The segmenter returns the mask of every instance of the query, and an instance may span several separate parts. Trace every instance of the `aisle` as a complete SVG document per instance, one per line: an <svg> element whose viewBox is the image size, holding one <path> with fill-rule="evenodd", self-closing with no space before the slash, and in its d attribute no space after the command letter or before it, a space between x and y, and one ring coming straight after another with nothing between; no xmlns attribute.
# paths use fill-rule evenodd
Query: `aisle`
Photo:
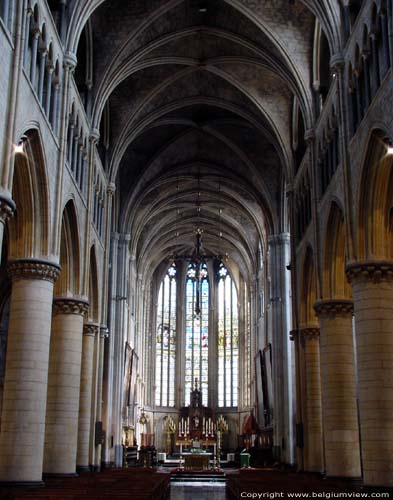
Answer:
<svg viewBox="0 0 393 500"><path fill-rule="evenodd" d="M171 487L170 500L226 500L226 487L225 483L217 483L201 482L197 483L180 482L176 483L171 483Z"/></svg>

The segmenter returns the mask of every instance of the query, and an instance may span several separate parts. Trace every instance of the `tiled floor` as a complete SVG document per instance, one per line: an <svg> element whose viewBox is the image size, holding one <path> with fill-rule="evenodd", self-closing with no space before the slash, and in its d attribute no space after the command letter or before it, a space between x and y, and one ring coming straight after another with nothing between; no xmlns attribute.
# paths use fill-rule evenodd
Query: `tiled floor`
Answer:
<svg viewBox="0 0 393 500"><path fill-rule="evenodd" d="M226 500L226 492L225 483L218 484L198 482L199 483L171 483L171 491L170 500Z"/></svg>

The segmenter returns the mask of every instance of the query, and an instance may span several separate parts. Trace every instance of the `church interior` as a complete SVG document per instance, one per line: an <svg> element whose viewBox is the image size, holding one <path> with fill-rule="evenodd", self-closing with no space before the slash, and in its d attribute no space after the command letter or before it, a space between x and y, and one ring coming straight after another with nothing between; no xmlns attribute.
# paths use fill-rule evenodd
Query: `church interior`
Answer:
<svg viewBox="0 0 393 500"><path fill-rule="evenodd" d="M0 491L14 499L47 493L46 498L100 498L126 498L175 499L173 482L186 477L212 478L226 487L227 498L238 499L244 492L261 491L261 481L273 481L275 489L320 488L329 484L361 491L393 490L393 0L0 0L0 400ZM209 498L196 493L189 498Z"/></svg>

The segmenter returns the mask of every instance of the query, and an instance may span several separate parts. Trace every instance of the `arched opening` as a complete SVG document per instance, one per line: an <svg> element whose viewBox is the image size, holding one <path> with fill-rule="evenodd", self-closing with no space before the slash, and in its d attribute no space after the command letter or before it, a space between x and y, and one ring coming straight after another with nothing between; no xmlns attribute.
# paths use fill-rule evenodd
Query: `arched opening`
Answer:
<svg viewBox="0 0 393 500"><path fill-rule="evenodd" d="M302 327L308 327L317 325L318 321L313 307L316 301L315 284L315 274L312 248L308 246L305 257L303 267L302 285L300 297L301 297L300 316L300 323Z"/></svg>
<svg viewBox="0 0 393 500"><path fill-rule="evenodd" d="M90 19L86 24L81 34L77 51L77 65L75 70L74 77L81 99L87 114L90 115L91 109L91 94L93 82L93 33Z"/></svg>
<svg viewBox="0 0 393 500"><path fill-rule="evenodd" d="M95 323L99 323L99 306L98 275L98 271L96 253L95 246L93 245L90 251L90 261L89 284L89 303L88 318L88 322Z"/></svg>
<svg viewBox="0 0 393 500"><path fill-rule="evenodd" d="M386 259L391 258L390 227L390 215L392 206L393 180L393 155L388 154L388 148L391 141L382 130L374 130L371 135L368 144L362 172L362 178L359 199L358 255L359 259Z"/></svg>
<svg viewBox="0 0 393 500"><path fill-rule="evenodd" d="M12 196L16 204L16 213L9 223L9 252L10 258L44 257L49 255L49 210L48 187L46 169L40 137L37 130L29 130L25 134L24 152L15 154Z"/></svg>
<svg viewBox="0 0 393 500"><path fill-rule="evenodd" d="M346 257L345 236L345 231L343 214L336 202L332 202L325 233L325 240L326 244L324 262L324 298L351 298L351 288L348 283L345 274Z"/></svg>
<svg viewBox="0 0 393 500"><path fill-rule="evenodd" d="M74 203L71 199L66 205L63 212L61 231L60 254L60 259L61 273L55 285L55 296L60 297L73 297L81 295L80 274L80 247L78 227L78 221Z"/></svg>

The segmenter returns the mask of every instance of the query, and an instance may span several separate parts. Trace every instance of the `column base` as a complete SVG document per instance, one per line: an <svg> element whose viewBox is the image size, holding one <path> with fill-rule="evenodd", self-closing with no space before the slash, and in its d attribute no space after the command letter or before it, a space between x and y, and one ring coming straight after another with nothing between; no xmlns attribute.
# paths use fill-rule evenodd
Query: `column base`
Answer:
<svg viewBox="0 0 393 500"><path fill-rule="evenodd" d="M0 481L0 488L43 488L46 486L45 485L44 481Z"/></svg>
<svg viewBox="0 0 393 500"><path fill-rule="evenodd" d="M350 484L350 485L359 486L363 485L363 478L361 477L352 477L340 476L328 475L324 474L323 477L324 480L342 481L343 482Z"/></svg>
<svg viewBox="0 0 393 500"><path fill-rule="evenodd" d="M79 474L80 473L86 472L90 472L91 470L90 466L78 466L77 464L76 468L76 472Z"/></svg>
<svg viewBox="0 0 393 500"><path fill-rule="evenodd" d="M43 473L43 479L60 478L66 478L77 477L80 475L76 472L72 473Z"/></svg>
<svg viewBox="0 0 393 500"><path fill-rule="evenodd" d="M103 469L107 469L114 468L114 462L103 462L102 461L101 466L102 471Z"/></svg>
<svg viewBox="0 0 393 500"><path fill-rule="evenodd" d="M91 471L94 472L100 472L101 470L101 466L99 465L92 465L91 467Z"/></svg>

